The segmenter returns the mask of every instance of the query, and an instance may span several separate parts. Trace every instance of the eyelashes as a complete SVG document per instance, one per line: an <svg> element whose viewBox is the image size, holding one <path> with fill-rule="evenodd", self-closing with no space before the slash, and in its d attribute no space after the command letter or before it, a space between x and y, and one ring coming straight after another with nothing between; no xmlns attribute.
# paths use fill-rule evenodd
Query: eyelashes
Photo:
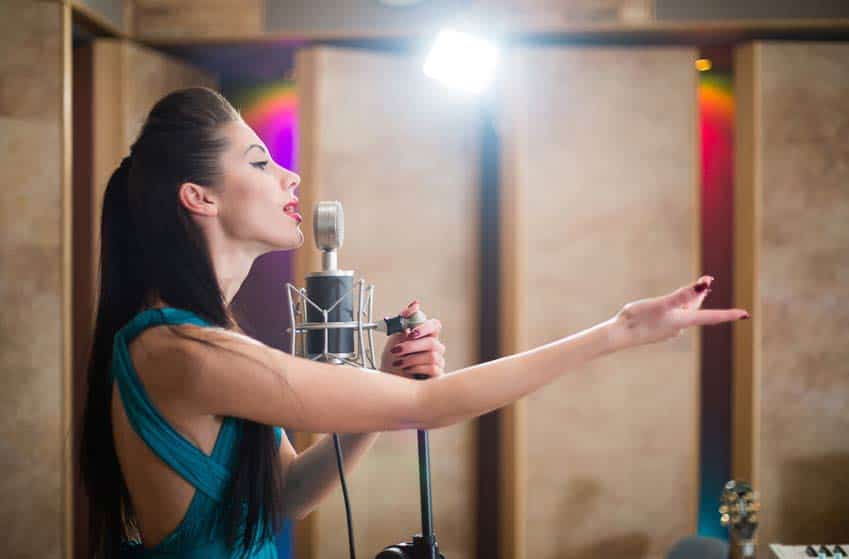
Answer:
<svg viewBox="0 0 849 559"><path fill-rule="evenodd" d="M269 162L268 160L264 161L250 162L252 163L250 164L256 168L263 170L265 169Z"/></svg>

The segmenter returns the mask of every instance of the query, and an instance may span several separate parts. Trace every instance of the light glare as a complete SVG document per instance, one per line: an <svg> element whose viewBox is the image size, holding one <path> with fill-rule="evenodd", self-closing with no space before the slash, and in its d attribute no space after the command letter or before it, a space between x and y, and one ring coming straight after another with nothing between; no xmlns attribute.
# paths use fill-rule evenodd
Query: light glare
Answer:
<svg viewBox="0 0 849 559"><path fill-rule="evenodd" d="M452 30L443 30L438 35L433 47L426 60L423 68L426 75L452 86L471 93L479 93L485 89L492 80L497 59L497 49L493 44L485 40Z"/></svg>

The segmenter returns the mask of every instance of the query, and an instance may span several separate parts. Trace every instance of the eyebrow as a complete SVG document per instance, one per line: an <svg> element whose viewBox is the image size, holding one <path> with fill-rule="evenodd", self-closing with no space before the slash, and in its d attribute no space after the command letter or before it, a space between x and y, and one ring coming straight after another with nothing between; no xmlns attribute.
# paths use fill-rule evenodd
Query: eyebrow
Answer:
<svg viewBox="0 0 849 559"><path fill-rule="evenodd" d="M251 144L245 151L243 155L247 154L248 151L253 148L257 148L261 150L265 153L267 153L266 149L262 146L258 144Z"/></svg>

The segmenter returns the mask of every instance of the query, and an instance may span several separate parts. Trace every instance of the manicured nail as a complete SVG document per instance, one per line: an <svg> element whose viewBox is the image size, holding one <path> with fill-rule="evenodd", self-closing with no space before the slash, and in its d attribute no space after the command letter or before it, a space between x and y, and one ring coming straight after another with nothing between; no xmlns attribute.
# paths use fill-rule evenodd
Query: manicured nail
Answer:
<svg viewBox="0 0 849 559"><path fill-rule="evenodd" d="M392 364L393 367L398 367L403 364L403 359L399 359L395 361Z"/></svg>
<svg viewBox="0 0 849 559"><path fill-rule="evenodd" d="M749 314L745 314L739 319L742 320L747 320L751 318Z"/></svg>
<svg viewBox="0 0 849 559"><path fill-rule="evenodd" d="M410 338L415 339L419 337L420 336L420 332L418 329L414 329L410 334L409 336Z"/></svg>
<svg viewBox="0 0 849 559"><path fill-rule="evenodd" d="M403 348L399 345L395 345L391 350L391 353L396 354L401 353L402 349Z"/></svg>
<svg viewBox="0 0 849 559"><path fill-rule="evenodd" d="M418 301L417 300L413 300L408 306L408 308L410 308L414 306L414 305L418 303Z"/></svg>
<svg viewBox="0 0 849 559"><path fill-rule="evenodd" d="M707 289L708 285L706 282L700 282L694 286L694 290L698 293L700 293Z"/></svg>

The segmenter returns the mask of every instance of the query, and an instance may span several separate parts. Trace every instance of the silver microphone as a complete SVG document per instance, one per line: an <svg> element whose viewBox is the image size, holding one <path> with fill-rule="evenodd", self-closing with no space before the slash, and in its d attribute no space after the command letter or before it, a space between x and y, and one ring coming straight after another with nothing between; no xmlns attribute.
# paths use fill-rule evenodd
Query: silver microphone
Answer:
<svg viewBox="0 0 849 559"><path fill-rule="evenodd" d="M337 201L322 201L315 206L313 216L314 221L313 228L316 246L322 253L322 271L332 271L338 268L337 250L341 247L344 241L344 214L341 203Z"/></svg>
<svg viewBox="0 0 849 559"><path fill-rule="evenodd" d="M338 269L338 250L344 242L344 214L339 201L322 201L315 206L313 214L313 228L316 246L322 252L322 270L306 274L306 289L300 289L287 283L287 289L291 327L290 349L293 354L319 361L376 369L373 333L376 329L390 335L419 325L428 319L423 312L418 311L409 317L395 316L372 322L374 285L366 284L365 280L354 281L354 272Z"/></svg>

